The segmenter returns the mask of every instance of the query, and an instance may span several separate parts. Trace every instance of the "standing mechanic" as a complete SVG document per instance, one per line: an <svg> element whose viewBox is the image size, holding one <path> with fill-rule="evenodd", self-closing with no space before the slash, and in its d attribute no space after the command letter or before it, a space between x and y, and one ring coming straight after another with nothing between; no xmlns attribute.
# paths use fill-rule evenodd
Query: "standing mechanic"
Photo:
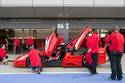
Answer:
<svg viewBox="0 0 125 83"><path fill-rule="evenodd" d="M14 40L14 49L16 54L19 54L20 52L20 47L21 43L19 39L20 38L15 37Z"/></svg>
<svg viewBox="0 0 125 83"><path fill-rule="evenodd" d="M106 47L107 57L108 55L108 60L107 61L111 60L110 59L109 56L110 58L110 54L109 47L111 43L110 41L106 46L105 49ZM109 31L108 31L106 35L105 42L105 44L108 38L109 38L112 33L112 30L111 30Z"/></svg>
<svg viewBox="0 0 125 83"><path fill-rule="evenodd" d="M57 45L64 45L64 39L62 34L60 32L59 35L57 37L58 41L57 39Z"/></svg>
<svg viewBox="0 0 125 83"><path fill-rule="evenodd" d="M116 26L114 26L112 30L113 30L113 32L109 37L106 42L107 46L111 41L110 47L109 45L110 56L110 60L111 70L111 74L110 78L113 80L115 80L117 76L117 78L118 80L122 80L123 76L122 75L122 71L121 62L122 56L124 45L124 39L123 35L119 33L119 28Z"/></svg>
<svg viewBox="0 0 125 83"><path fill-rule="evenodd" d="M26 47L29 51L29 47L33 45L34 47L34 41L32 37L30 36L29 35L26 41Z"/></svg>
<svg viewBox="0 0 125 83"><path fill-rule="evenodd" d="M65 48L64 43L65 45L64 40L64 38L62 34L60 32L57 38L57 42L58 48L59 48L61 49L57 51L58 54L60 50L60 59L63 59L65 54Z"/></svg>
<svg viewBox="0 0 125 83"><path fill-rule="evenodd" d="M90 52L92 61L92 64L89 65L89 69L92 74L97 74L96 67L97 67L98 59L99 43L99 39L100 41L97 30L93 30L92 33L92 35L88 37L87 41L86 42L86 47L88 48L88 52Z"/></svg>

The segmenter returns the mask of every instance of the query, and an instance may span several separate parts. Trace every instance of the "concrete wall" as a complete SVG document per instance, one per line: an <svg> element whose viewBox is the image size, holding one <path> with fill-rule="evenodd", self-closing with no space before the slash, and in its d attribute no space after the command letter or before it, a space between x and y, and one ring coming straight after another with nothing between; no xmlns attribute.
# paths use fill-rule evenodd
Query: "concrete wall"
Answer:
<svg viewBox="0 0 125 83"><path fill-rule="evenodd" d="M124 6L124 0L95 0L95 6Z"/></svg>
<svg viewBox="0 0 125 83"><path fill-rule="evenodd" d="M4 6L32 6L32 0L1 0L1 5Z"/></svg>
<svg viewBox="0 0 125 83"><path fill-rule="evenodd" d="M122 7L120 6L125 6L125 0L0 0L0 4L3 6L119 6Z"/></svg>

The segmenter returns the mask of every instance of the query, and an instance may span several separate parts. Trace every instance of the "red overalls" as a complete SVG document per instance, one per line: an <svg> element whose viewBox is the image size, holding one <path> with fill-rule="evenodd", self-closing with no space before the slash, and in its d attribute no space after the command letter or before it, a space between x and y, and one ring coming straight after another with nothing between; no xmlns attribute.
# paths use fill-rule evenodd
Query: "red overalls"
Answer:
<svg viewBox="0 0 125 83"><path fill-rule="evenodd" d="M40 51L36 50L37 49L33 49L29 51L31 52L27 53L29 54L29 58L30 60L31 66L36 67L42 66L41 60L39 54L40 56Z"/></svg>

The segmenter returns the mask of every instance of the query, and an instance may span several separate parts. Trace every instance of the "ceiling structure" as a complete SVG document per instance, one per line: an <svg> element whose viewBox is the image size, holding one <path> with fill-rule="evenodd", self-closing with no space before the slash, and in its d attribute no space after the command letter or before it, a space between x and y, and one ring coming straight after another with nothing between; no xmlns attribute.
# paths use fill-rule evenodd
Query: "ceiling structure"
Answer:
<svg viewBox="0 0 125 83"><path fill-rule="evenodd" d="M0 7L0 18L125 18L125 7L14 7L10 6L12 7Z"/></svg>

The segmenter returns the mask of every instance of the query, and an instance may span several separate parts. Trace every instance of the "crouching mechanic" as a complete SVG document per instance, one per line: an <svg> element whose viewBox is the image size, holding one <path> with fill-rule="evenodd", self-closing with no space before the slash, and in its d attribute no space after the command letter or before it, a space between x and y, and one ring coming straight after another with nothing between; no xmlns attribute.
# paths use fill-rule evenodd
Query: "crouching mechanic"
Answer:
<svg viewBox="0 0 125 83"><path fill-rule="evenodd" d="M30 61L32 69L32 72L34 73L37 72L35 73L40 74L41 70L42 72L42 67L41 58L40 58L43 54L38 50L34 49L34 46L30 46L29 49L30 50L28 54L29 56Z"/></svg>
<svg viewBox="0 0 125 83"><path fill-rule="evenodd" d="M5 45L0 45L0 62L2 62L2 64L7 64L8 63L8 59L7 61L8 57L6 54Z"/></svg>

